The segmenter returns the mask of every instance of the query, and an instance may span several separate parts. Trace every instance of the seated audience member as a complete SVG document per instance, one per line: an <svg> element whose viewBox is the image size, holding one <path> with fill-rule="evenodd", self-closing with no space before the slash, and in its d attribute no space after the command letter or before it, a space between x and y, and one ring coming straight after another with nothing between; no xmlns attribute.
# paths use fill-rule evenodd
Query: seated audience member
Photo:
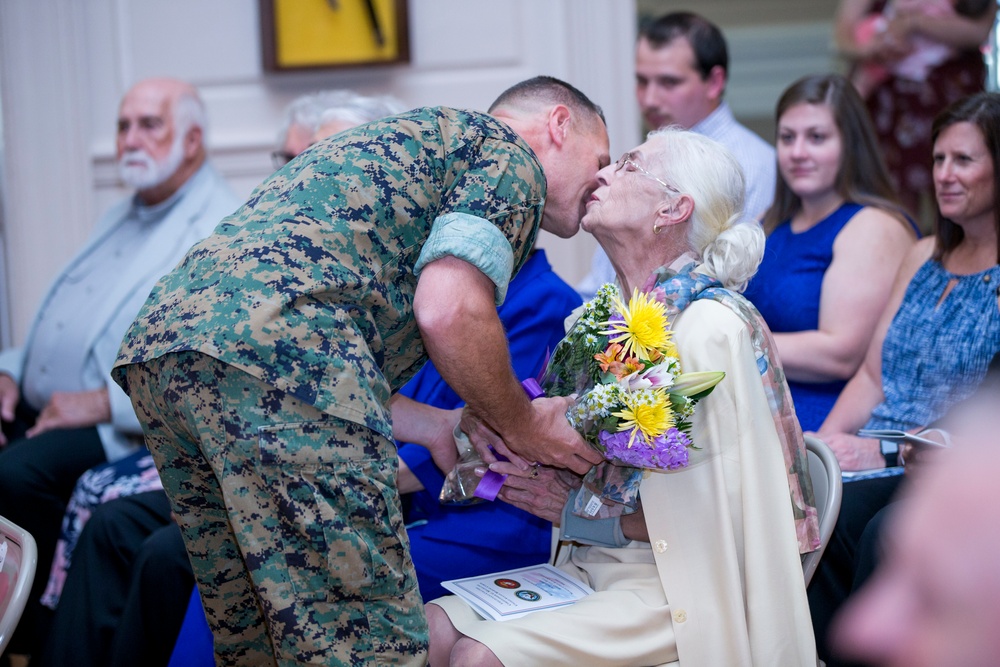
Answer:
<svg viewBox="0 0 1000 667"><path fill-rule="evenodd" d="M898 204L863 103L848 81L837 74L807 76L791 85L778 101L776 119L778 178L774 202L763 219L768 238L761 266L743 295L758 308L773 334L800 424L808 432L819 428L846 382L860 365L886 302L897 271L916 234L916 227L907 221Z"/></svg>
<svg viewBox="0 0 1000 667"><path fill-rule="evenodd" d="M690 465L669 472L602 464L600 472L620 482L615 489L638 489L638 496L628 492L634 512L588 521L572 511L577 492L566 471L526 466L523 461L492 462L490 468L509 475L500 497L560 523L564 537L575 540L558 567L597 590L569 606L499 622L484 620L458 597L443 597L426 605L431 631L430 663L437 665L650 665L654 664L796 666L816 663L799 555L819 543L810 487L799 482L805 455L802 438L766 325L738 293L755 271L765 240L756 222L741 223L745 183L737 161L717 143L693 132L670 130L653 132L646 142L597 174L599 185L588 205L581 227L593 234L612 260L624 296L642 287L673 321L671 336L684 371L725 371L726 377L697 406L691 420ZM584 391L592 386L588 369L573 369L582 355L564 351L563 345L589 345L579 320L552 357L568 364L548 372L575 377ZM601 498L598 517L617 506ZM632 447L650 447L640 435ZM471 436L481 431L462 419Z"/></svg>
<svg viewBox="0 0 1000 667"><path fill-rule="evenodd" d="M117 124L117 157L121 179L137 193L106 212L88 243L58 276L40 306L25 347L4 351L0 358L0 413L4 428L0 458L0 514L32 533L38 545L38 566L28 604L9 648L10 653L37 654L45 635L45 614L38 602L47 579L66 503L81 473L102 462L119 460L142 447L141 430L129 399L109 377L120 342L156 280L175 265L193 243L208 235L221 219L235 210L239 203L220 176L205 160L205 109L193 86L174 79L147 79L136 84L122 97Z"/></svg>
<svg viewBox="0 0 1000 667"><path fill-rule="evenodd" d="M883 476L845 482L842 509L833 536L809 589L810 605L822 657L826 660L825 638L830 618L849 593L855 576L858 541L870 520L890 500L900 481L896 443L857 437L858 428L919 430L936 423L956 404L971 395L984 378L989 363L1000 350L1000 246L998 242L1000 215L996 194L1000 191L1000 93L982 93L958 102L940 113L934 124L933 174L939 217L936 235L919 241L905 259L863 365L847 385L818 434L835 452L844 470L887 469Z"/></svg>
<svg viewBox="0 0 1000 667"><path fill-rule="evenodd" d="M850 599L833 626L833 644L838 654L845 659L863 660L866 665L893 667L929 667L933 665L992 666L1000 663L1000 637L995 624L1000 614L1000 584L995 555L1000 549L1000 450L996 443L999 426L996 410L1000 393L995 371L973 399L971 411L964 403L951 450L938 451L907 489L894 507L881 542L886 554L872 578Z"/></svg>
<svg viewBox="0 0 1000 667"><path fill-rule="evenodd" d="M331 94L328 99L330 103L320 116L310 143L316 143L335 134L372 120L399 113L406 109L401 102L390 96L381 96L373 97L359 95L350 91L336 91L336 94Z"/></svg>
<svg viewBox="0 0 1000 667"><path fill-rule="evenodd" d="M64 611L55 615L53 634L57 641L51 644L40 661L46 664L60 664L71 657L76 664L106 664L110 639L95 629L119 627L133 559L137 558L139 546L153 531L171 523L169 506L151 455L144 447L121 459L92 468L80 477L68 504L47 587L42 598L43 605L57 609L81 532L97 506L123 497L139 495L135 500L118 505L103 512L102 529L94 528L97 545L92 538L84 550L88 565L80 564L75 578L80 582L72 588ZM392 109L402 109L402 104L387 97L369 98L344 89L306 95L294 101L286 111L284 126L275 155L293 148L307 149L323 120L356 118L358 123L377 119ZM188 581L174 605L169 604L177 591L160 590L159 618L172 619L177 605L186 605L193 577L189 574ZM115 633L115 655L135 656L130 647L144 648L141 636L135 644L124 643L128 633ZM93 638L60 645L59 638L79 636ZM165 564L177 563L176 554L166 554ZM140 655L148 658L151 654L147 646ZM169 641L171 645L177 631L175 626ZM127 656L121 664L131 664ZM162 624L158 622L150 625L159 628Z"/></svg>
<svg viewBox="0 0 1000 667"><path fill-rule="evenodd" d="M441 581L545 562L550 557L552 528L551 523L505 503L493 502L461 507L442 505L439 498L445 474L432 460L430 450L418 444L400 443L400 490L404 498L411 552L422 597L427 601L446 594ZM565 319L581 301L577 293L552 271L542 250L536 249L526 264L511 283L506 300L498 311L507 333L514 369L520 379L535 377L543 367L547 356L563 336ZM447 409L460 407L464 403L443 380L432 363L428 363L400 392L416 401ZM405 471L409 471L415 487L404 488Z"/></svg>

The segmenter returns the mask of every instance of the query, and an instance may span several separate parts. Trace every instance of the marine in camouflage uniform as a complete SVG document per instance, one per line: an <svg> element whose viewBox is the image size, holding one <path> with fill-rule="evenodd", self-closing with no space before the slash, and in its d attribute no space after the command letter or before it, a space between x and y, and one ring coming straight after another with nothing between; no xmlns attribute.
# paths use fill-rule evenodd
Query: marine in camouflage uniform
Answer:
<svg viewBox="0 0 1000 667"><path fill-rule="evenodd" d="M545 179L535 153L514 131L489 115L445 108L425 108L349 130L313 147L262 184L241 209L221 223L213 236L193 247L183 262L159 282L123 343L114 376L131 397L183 531L215 639L217 657L223 664L422 664L426 659L427 630L395 486L397 460L388 410L389 398L427 359L412 308L420 268L449 254L473 264L495 282L497 304L533 245L545 200Z"/></svg>

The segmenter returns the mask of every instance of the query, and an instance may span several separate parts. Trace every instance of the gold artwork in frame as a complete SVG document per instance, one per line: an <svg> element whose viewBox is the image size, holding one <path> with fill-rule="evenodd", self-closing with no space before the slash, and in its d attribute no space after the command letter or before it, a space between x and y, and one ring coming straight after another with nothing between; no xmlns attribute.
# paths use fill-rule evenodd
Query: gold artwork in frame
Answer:
<svg viewBox="0 0 1000 667"><path fill-rule="evenodd" d="M274 72L405 63L409 61L407 0L259 0L262 35L262 47L265 70Z"/></svg>

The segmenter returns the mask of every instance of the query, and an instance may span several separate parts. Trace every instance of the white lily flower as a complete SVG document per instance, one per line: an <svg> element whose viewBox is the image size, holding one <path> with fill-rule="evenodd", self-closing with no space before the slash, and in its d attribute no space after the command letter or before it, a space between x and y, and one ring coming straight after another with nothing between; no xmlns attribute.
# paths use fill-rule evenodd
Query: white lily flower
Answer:
<svg viewBox="0 0 1000 667"><path fill-rule="evenodd" d="M620 381L620 385L625 389L631 391L638 391L643 389L658 388L668 388L672 386L675 376L669 369L669 365L665 364L657 364L643 371L639 371L623 377Z"/></svg>

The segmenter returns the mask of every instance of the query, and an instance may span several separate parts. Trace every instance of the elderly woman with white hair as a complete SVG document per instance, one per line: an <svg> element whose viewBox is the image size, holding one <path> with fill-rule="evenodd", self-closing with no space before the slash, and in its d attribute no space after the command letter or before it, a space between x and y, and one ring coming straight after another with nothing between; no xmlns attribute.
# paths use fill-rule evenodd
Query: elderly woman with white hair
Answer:
<svg viewBox="0 0 1000 667"><path fill-rule="evenodd" d="M431 629L430 664L519 665L716 665L801 666L817 662L799 555L818 547L816 515L805 466L804 445L770 333L755 309L739 294L759 265L765 237L756 223L742 221L744 181L739 165L721 145L691 132L669 129L651 133L646 142L597 174L599 185L588 204L581 226L596 237L611 259L623 295L638 288L664 305L683 371L725 371L725 378L699 403L691 419L690 464L675 470L648 470L641 474L635 511L597 520L582 518L573 511L580 484L564 471L494 461L489 468L509 475L499 497L560 524L564 541L558 567L597 591L571 605L501 622L484 620L458 597L443 597L426 605Z"/></svg>

